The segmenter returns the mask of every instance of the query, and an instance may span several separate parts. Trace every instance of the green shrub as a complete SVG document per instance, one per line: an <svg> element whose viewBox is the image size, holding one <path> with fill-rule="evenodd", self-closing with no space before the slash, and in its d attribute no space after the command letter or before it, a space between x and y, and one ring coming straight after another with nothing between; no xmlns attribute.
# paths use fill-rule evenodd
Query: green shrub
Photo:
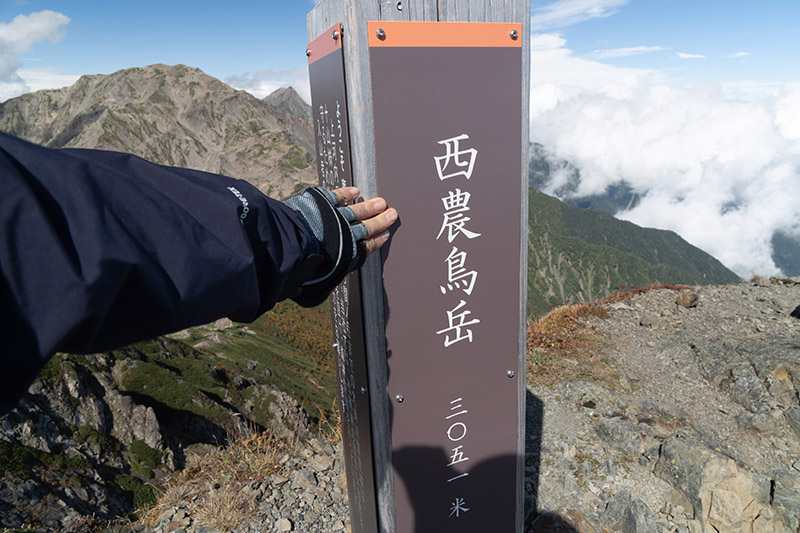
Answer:
<svg viewBox="0 0 800 533"><path fill-rule="evenodd" d="M114 482L122 491L125 497L133 507L137 509L152 506L156 501L156 496L154 487L150 485L145 484L141 481L133 476L126 474L118 474L114 476Z"/></svg>
<svg viewBox="0 0 800 533"><path fill-rule="evenodd" d="M34 450L22 446L14 445L0 440L0 474L4 474L7 472L21 479L30 479L30 465L36 458Z"/></svg>
<svg viewBox="0 0 800 533"><path fill-rule="evenodd" d="M97 445L103 450L119 450L119 442L113 437L109 435L101 433L92 427L87 425L78 426L73 433L74 438L77 442L82 444L88 441L94 442Z"/></svg>

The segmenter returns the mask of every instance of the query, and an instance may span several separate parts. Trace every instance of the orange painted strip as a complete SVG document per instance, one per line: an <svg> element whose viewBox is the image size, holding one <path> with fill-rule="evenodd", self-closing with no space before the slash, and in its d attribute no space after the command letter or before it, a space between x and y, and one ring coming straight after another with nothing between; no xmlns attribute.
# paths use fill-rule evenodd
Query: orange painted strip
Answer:
<svg viewBox="0 0 800 533"><path fill-rule="evenodd" d="M314 62L341 48L342 39L341 24L336 23L308 44L307 48L308 52L308 60L309 64ZM334 39L333 36L334 31L338 31L338 38Z"/></svg>
<svg viewBox="0 0 800 533"><path fill-rule="evenodd" d="M416 22L394 21L368 21L369 47L522 47L522 23L480 23L458 22ZM378 36L379 30L383 30L383 38ZM516 31L516 39L512 38L512 31Z"/></svg>

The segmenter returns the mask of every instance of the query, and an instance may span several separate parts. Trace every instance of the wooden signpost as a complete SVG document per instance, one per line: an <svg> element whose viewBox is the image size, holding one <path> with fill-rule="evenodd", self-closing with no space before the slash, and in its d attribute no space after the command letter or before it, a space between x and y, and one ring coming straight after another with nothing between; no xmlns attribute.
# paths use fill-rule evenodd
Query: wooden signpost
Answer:
<svg viewBox="0 0 800 533"><path fill-rule="evenodd" d="M365 197L382 195L401 215L390 242L337 290L332 298L343 436L353 532L447 532L522 531L523 510L527 177L529 61L529 4L520 0L492 1L427 0L402 2L374 0L322 0L308 16L310 74L321 183L329 187L356 184Z"/></svg>

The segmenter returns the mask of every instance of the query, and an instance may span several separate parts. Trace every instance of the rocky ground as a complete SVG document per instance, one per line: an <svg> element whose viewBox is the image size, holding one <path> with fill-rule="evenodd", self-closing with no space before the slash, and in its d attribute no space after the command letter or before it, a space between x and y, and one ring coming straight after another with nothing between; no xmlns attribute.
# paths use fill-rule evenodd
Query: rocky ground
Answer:
<svg viewBox="0 0 800 533"><path fill-rule="evenodd" d="M614 390L589 382L564 382L551 387L529 387L526 492L529 507L526 531L659 533L674 532L800 532L800 316L800 278L766 280L719 287L697 287L687 291L653 290L607 306L611 317L591 321L603 341L598 345L621 375ZM340 449L320 451L317 444L299 456L287 459L285 473L247 486L257 500L258 513L235 531L324 531L349 530ZM154 530L217 531L192 523L189 502L164 511ZM319 469L319 462L331 468Z"/></svg>
<svg viewBox="0 0 800 533"><path fill-rule="evenodd" d="M140 533L152 531L210 533L233 531L244 533L279 532L295 531L312 533L343 532L349 529L348 507L341 445L333 445L321 439L311 439L299 453L284 454L279 460L279 470L264 478L231 487L213 483L201 487L191 498L181 499L170 506L151 514L151 518L124 530Z"/></svg>
<svg viewBox="0 0 800 533"><path fill-rule="evenodd" d="M720 287L697 287L690 291L654 290L610 305L610 319L594 319L592 326L606 339L600 348L620 372L619 387L613 391L588 382L572 382L530 389L529 420L540 412L539 423L529 423L528 491L535 499L539 514L532 516L530 531L561 531L690 532L800 532L800 350L800 278L764 280Z"/></svg>
<svg viewBox="0 0 800 533"><path fill-rule="evenodd" d="M800 278L783 278L723 286L697 287L686 290L654 289L608 305L609 317L588 319L599 341L594 348L618 373L613 386L584 381L569 381L527 388L526 531L658 533L675 532L800 532ZM233 486L209 483L165 501L145 520L123 530L169 532L350 531L341 447L315 438L295 453L285 453L270 475ZM201 508L201 502L217 498L216 516ZM224 517L225 507L237 509L235 521Z"/></svg>

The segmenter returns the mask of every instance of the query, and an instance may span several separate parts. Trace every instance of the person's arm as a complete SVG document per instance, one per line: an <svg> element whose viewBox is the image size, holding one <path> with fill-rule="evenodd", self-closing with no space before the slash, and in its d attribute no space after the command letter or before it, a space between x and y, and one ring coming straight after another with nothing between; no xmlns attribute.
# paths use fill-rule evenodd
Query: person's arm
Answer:
<svg viewBox="0 0 800 533"><path fill-rule="evenodd" d="M317 275L323 250L304 218L279 201L268 198L247 182L209 173L156 165L127 154L80 149L50 150L0 133L0 220L3 226L0 242L0 362L0 410L10 409L55 351L86 353L103 351L227 316L238 321L251 321L279 301L300 293L302 285ZM380 247L390 222L379 216L386 207L382 200L358 205L358 219L366 219L368 249ZM335 192L340 200L352 200L349 190Z"/></svg>

